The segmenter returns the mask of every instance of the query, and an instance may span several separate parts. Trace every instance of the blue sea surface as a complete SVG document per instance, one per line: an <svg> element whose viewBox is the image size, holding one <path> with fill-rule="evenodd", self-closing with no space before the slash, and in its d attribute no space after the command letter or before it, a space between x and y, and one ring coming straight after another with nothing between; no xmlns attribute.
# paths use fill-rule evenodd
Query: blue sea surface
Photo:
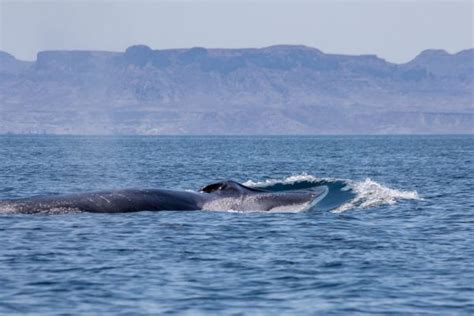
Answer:
<svg viewBox="0 0 474 316"><path fill-rule="evenodd" d="M474 315L474 136L377 136L181 137L9 136L0 136L0 199L126 188L167 188L193 190L219 180L232 179L249 185L276 190L293 189L326 184L332 193L312 209L298 212L172 211L117 214L68 213L59 215L0 213L0 314L60 315L73 314L95 315L198 314L339 314L368 313Z"/></svg>

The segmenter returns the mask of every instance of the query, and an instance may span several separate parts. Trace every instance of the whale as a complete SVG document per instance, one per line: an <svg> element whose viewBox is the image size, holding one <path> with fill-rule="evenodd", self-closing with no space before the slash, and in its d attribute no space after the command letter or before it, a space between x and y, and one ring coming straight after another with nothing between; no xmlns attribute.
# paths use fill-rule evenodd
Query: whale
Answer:
<svg viewBox="0 0 474 316"><path fill-rule="evenodd" d="M199 210L220 211L230 210L237 211L261 211L298 210L307 209L322 199L327 194L328 190L325 186L314 188L310 191L297 190L293 191L272 192L262 189L252 188L231 180L227 180L206 185L197 191L192 191L161 189L128 189L46 196L0 200L0 213L21 213L25 214L42 213L58 213L79 212L102 213L125 213L145 211L195 211Z"/></svg>

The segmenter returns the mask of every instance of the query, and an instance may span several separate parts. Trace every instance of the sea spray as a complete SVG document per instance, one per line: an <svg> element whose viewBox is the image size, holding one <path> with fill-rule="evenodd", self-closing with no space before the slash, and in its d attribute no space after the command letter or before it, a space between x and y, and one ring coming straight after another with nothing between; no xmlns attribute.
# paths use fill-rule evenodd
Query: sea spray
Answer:
<svg viewBox="0 0 474 316"><path fill-rule="evenodd" d="M356 195L356 197L351 201L342 205L332 212L343 212L357 207L362 208L369 208L384 205L392 205L401 200L422 200L417 192L418 191L404 191L387 187L367 177L364 181L350 181L350 186Z"/></svg>
<svg viewBox="0 0 474 316"><path fill-rule="evenodd" d="M267 179L262 181L248 180L243 185L274 191L309 189L323 185L329 186L330 194L324 199L332 199L340 202L339 204L334 202L330 203L329 209L333 212L342 212L356 208L368 208L386 205L391 205L401 200L421 200L419 194L415 191L405 191L388 187L369 178L361 181L323 177L318 177L306 173L302 173L297 175L292 175L282 179ZM316 207L317 208L327 202L323 199ZM351 198L347 198L349 192ZM341 196L344 195L345 199Z"/></svg>

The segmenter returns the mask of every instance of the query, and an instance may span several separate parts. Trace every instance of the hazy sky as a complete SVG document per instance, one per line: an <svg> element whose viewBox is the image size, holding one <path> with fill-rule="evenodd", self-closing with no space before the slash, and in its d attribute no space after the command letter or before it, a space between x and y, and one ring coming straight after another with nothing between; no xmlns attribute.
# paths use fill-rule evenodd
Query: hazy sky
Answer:
<svg viewBox="0 0 474 316"><path fill-rule="evenodd" d="M302 44L318 48L327 53L360 54L374 54L393 62L404 62L409 60L426 48L441 48L453 53L473 46L473 30L474 0L448 0L442 1L426 0L410 1L406 0L390 1L379 0L311 1L273 1L267 0L241 1L231 0L209 1L143 1L58 1L44 1L0 0L0 49L11 53L20 59L34 60L38 51L56 49L86 49L120 51L133 44L145 44L155 49L201 46L237 48L246 47L262 47L277 44Z"/></svg>

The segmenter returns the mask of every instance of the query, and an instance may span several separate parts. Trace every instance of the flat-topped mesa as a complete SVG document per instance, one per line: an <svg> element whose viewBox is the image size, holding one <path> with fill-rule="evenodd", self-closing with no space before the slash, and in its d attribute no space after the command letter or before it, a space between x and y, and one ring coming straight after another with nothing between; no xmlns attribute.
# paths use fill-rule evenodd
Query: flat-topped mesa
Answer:
<svg viewBox="0 0 474 316"><path fill-rule="evenodd" d="M0 95L2 111L0 115L0 133L134 134L280 134L399 133L419 132L424 133L472 133L472 93L474 86L474 61L472 48L452 55L443 51L426 51L409 63L399 64L388 62L374 55L352 55L328 54L311 47L292 45L280 45L258 48L229 49L200 47L157 50L144 45L134 45L121 52L79 51L47 51L39 53L36 62L31 63L19 61L9 54L2 54L0 66Z"/></svg>
<svg viewBox="0 0 474 316"><path fill-rule="evenodd" d="M37 69L58 68L64 68L81 69L81 66L87 65L92 63L93 55L88 51L44 51L37 54L36 67Z"/></svg>
<svg viewBox="0 0 474 316"><path fill-rule="evenodd" d="M131 65L142 68L148 65L153 68L184 67L191 65L195 66L197 70L204 72L214 72L224 74L229 74L239 69L256 69L260 68L277 71L289 71L297 69L304 69L317 72L335 72L342 71L346 72L371 74L377 77L393 77L392 73L405 68L411 72L400 77L411 79L416 78L420 80L426 77L418 74L452 75L456 73L463 72L461 68L471 69L474 49L465 50L455 54L450 54L443 50L425 50L410 62L400 65L393 64L375 55L352 55L326 54L315 48L299 45L277 45L260 48L228 49L209 49L201 47L178 49L155 50L145 45L134 45L129 47L122 53L117 53L94 51L43 51L38 53L34 66L36 70L49 70L74 72L78 73L92 71L95 67L103 70L105 66L113 68ZM5 65L16 60L12 55L3 52L0 56L0 61ZM412 74L414 68L426 68L426 71L418 71L415 78Z"/></svg>

